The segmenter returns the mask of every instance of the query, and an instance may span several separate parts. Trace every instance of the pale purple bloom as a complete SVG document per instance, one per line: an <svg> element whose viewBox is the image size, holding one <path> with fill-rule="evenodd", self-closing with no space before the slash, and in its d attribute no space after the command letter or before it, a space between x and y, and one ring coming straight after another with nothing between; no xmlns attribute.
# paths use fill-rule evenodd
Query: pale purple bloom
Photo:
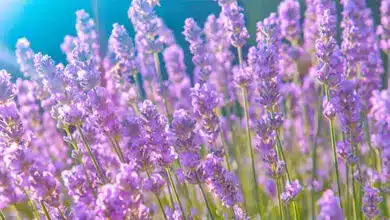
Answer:
<svg viewBox="0 0 390 220"><path fill-rule="evenodd" d="M340 199L336 196L335 196L333 191L328 189L324 192L322 196L317 202L317 203L320 207L320 212L318 216L317 216L319 220L344 220L343 211L340 206Z"/></svg>
<svg viewBox="0 0 390 220"><path fill-rule="evenodd" d="M14 98L16 91L16 87L10 82L11 78L10 74L5 70L0 70L0 104L1 104L5 103Z"/></svg>
<svg viewBox="0 0 390 220"><path fill-rule="evenodd" d="M285 187L285 191L281 194L281 199L285 202L287 203L296 198L301 191L303 190L303 186L300 185L299 180L295 180L291 182L288 182L288 180Z"/></svg>
<svg viewBox="0 0 390 220"><path fill-rule="evenodd" d="M378 28L377 32L380 36L381 37L380 42L380 46L383 51L388 54L390 53L390 1L388 0L382 0L381 3L380 9L381 17L381 24Z"/></svg>
<svg viewBox="0 0 390 220"><path fill-rule="evenodd" d="M363 202L362 208L364 215L368 218L375 218L378 214L379 216L380 211L378 207L378 204L382 202L382 197L380 196L380 192L378 189L367 186L365 187L364 188L364 195L362 199L362 204Z"/></svg>
<svg viewBox="0 0 390 220"><path fill-rule="evenodd" d="M291 42L296 43L299 39L301 31L300 18L300 5L298 1L294 0L285 0L279 5L278 12L280 19L280 24L283 36Z"/></svg>

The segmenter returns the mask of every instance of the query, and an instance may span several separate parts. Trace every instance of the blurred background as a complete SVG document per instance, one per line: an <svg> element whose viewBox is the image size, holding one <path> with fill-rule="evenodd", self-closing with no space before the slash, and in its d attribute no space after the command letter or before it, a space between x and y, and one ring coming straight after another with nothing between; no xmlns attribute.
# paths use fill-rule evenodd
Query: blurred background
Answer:
<svg viewBox="0 0 390 220"><path fill-rule="evenodd" d="M102 54L105 51L108 38L111 32L112 24L116 22L125 25L133 37L134 33L127 15L127 12L132 0L0 0L0 69L6 69L15 76L22 76L19 72L14 54L14 50L17 39L21 37L25 37L29 40L34 51L50 55L57 62L61 62L65 63L65 57L60 50L60 46L66 34L75 35L75 11L79 9L84 9L94 17L98 25L98 29L100 36ZM201 25L206 19L209 14L219 14L220 9L217 3L211 0L160 0L161 6L156 9L159 16L163 18L167 26L174 31L177 41L186 51L188 56L188 46L181 34L185 18L192 17ZM247 22L247 26L252 37L250 43L254 42L256 22L263 19L269 15L269 13L277 11L277 7L281 0L239 0L240 5L244 7ZM380 0L367 0L367 2L373 10L376 22L378 22L378 8L380 4ZM305 9L304 0L300 0L301 3L302 17ZM191 59L186 59L187 64L191 65Z"/></svg>

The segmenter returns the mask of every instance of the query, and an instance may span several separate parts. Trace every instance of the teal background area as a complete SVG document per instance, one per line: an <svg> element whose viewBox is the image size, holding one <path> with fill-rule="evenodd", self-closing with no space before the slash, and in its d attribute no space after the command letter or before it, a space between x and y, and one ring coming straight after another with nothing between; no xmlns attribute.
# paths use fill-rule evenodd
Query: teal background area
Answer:
<svg viewBox="0 0 390 220"><path fill-rule="evenodd" d="M60 50L60 46L66 34L75 35L75 11L79 9L84 9L92 15L97 21L99 30L102 53L105 49L107 39L110 34L113 22L124 24L133 37L134 33L126 13L132 0L0 0L0 69L5 68L15 76L20 76L14 56L14 49L17 39L21 37L27 37L31 43L32 47L35 52L39 51L45 54L52 56L55 61L65 63L65 57ZM174 31L177 41L185 50L188 56L188 46L181 33L183 29L184 20L188 17L193 17L202 26L208 15L213 13L217 15L220 10L217 2L210 0L160 0L161 6L156 9L159 16L163 18L167 26ZM253 44L255 36L256 22L263 19L269 15L269 13L277 11L277 6L281 0L239 0L240 5L244 7L247 22L247 26L252 37L250 43ZM377 20L379 1L373 0L366 1L371 5ZM187 56L186 63L191 67L191 59ZM302 17L305 8L302 4Z"/></svg>

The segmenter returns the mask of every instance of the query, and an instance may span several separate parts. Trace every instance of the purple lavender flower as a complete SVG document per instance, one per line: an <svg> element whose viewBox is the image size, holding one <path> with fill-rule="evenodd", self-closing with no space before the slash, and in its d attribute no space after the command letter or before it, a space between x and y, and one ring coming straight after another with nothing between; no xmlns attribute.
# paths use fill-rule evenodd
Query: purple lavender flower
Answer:
<svg viewBox="0 0 390 220"><path fill-rule="evenodd" d="M362 207L364 214L367 218L373 218L380 214L379 213L378 205L381 201L382 203L382 197L380 196L380 192L378 189L367 186L365 187L364 188L364 195L362 199L363 204Z"/></svg>
<svg viewBox="0 0 390 220"><path fill-rule="evenodd" d="M81 167L85 165L77 165L68 170L62 171L62 177L65 186L68 190L68 194L76 203L91 204L94 200L94 194L96 190L97 186L95 181L92 179L97 177L91 172L86 173L85 168Z"/></svg>
<svg viewBox="0 0 390 220"><path fill-rule="evenodd" d="M30 46L30 42L25 38L21 38L17 41L15 54L16 54L17 61L20 67L20 71L24 74L25 77L30 77L33 79L35 79L39 77L37 73L35 72L34 63L34 57L35 55L33 51Z"/></svg>
<svg viewBox="0 0 390 220"><path fill-rule="evenodd" d="M98 34L96 30L95 23L88 13L83 10L78 10L76 13L76 25L77 35L80 42L86 50L90 51L91 55L91 59L93 59L97 65L100 61L100 57L99 52L100 54L100 48L99 43Z"/></svg>
<svg viewBox="0 0 390 220"><path fill-rule="evenodd" d="M244 13L240 13L244 10L239 6L236 0L232 0L234 1L219 1L220 6L221 4L222 9L221 14L224 16L220 16L223 20L225 28L231 44L235 47L240 48L244 46L248 38L250 37L247 30L245 26L245 22Z"/></svg>
<svg viewBox="0 0 390 220"><path fill-rule="evenodd" d="M199 125L201 134L210 144L215 141L220 131L219 119L215 113L214 110L217 106L219 102L219 97L212 86L206 83L207 84L196 84L191 90L191 95L192 101L193 111L196 117L198 117L200 121Z"/></svg>
<svg viewBox="0 0 390 220"><path fill-rule="evenodd" d="M12 102L5 105L0 105L0 138L10 141L15 142L19 142L22 140L25 130L23 126L23 123L21 119L15 103Z"/></svg>
<svg viewBox="0 0 390 220"><path fill-rule="evenodd" d="M138 71L138 61L136 56L136 52L132 40L129 35L124 26L117 23L114 23L112 33L109 40L110 46L115 53L117 58L120 63L121 67L121 72L127 75L131 75Z"/></svg>
<svg viewBox="0 0 390 220"><path fill-rule="evenodd" d="M5 103L14 98L16 92L16 88L10 81L11 77L9 73L5 70L0 70L0 104L1 104Z"/></svg>
<svg viewBox="0 0 390 220"><path fill-rule="evenodd" d="M140 109L140 113L142 117L143 123L143 128L145 131L145 137L147 141L146 145L154 152L151 156L152 156L155 163L160 166L165 167L171 164L175 160L177 156L175 151L173 147L169 145L166 129L167 125L167 119L157 111L156 107L149 100L145 100Z"/></svg>
<svg viewBox="0 0 390 220"><path fill-rule="evenodd" d="M291 42L293 43L297 43L298 42L301 30L300 19L300 6L298 1L294 0L285 0L279 5L278 12L280 19L280 24L283 36Z"/></svg>
<svg viewBox="0 0 390 220"><path fill-rule="evenodd" d="M381 37L380 42L380 46L383 51L388 54L390 53L390 15L389 17L390 11L390 1L388 0L382 0L381 3L380 9L381 17L381 24L378 28L377 32L380 36Z"/></svg>
<svg viewBox="0 0 390 220"><path fill-rule="evenodd" d="M208 51L205 43L202 37L202 30L197 24L195 20L191 18L185 19L184 31L182 32L185 37L186 41L190 44L190 51L193 56L192 60L196 68L196 75L200 83L206 82L210 75L212 71L212 64L213 60L212 56Z"/></svg>
<svg viewBox="0 0 390 220"><path fill-rule="evenodd" d="M284 191L281 195L281 199L286 203L287 203L296 198L296 197L303 189L303 188L300 184L298 180L295 180L291 182L287 182L285 188L285 193Z"/></svg>
<svg viewBox="0 0 390 220"><path fill-rule="evenodd" d="M336 196L335 196L333 191L328 189L324 192L322 196L318 201L317 203L320 207L320 212L318 216L316 217L320 220L342 220L344 219L343 212L340 206L340 199Z"/></svg>
<svg viewBox="0 0 390 220"><path fill-rule="evenodd" d="M174 44L164 50L163 55L165 65L169 78L172 82L172 88L171 89L174 97L176 98L175 103L177 107L186 108L190 107L190 102L184 98L190 94L190 80L186 73L186 67L184 61L184 53L182 48L178 45Z"/></svg>
<svg viewBox="0 0 390 220"><path fill-rule="evenodd" d="M121 219L125 219L129 212L130 212L129 201L127 196L131 196L129 194L123 193L116 185L108 184L101 187L98 194L96 202L96 210L98 215L103 218Z"/></svg>
<svg viewBox="0 0 390 220"><path fill-rule="evenodd" d="M66 56L68 61L70 61L72 56L72 52L76 47L77 44L79 44L78 39L78 38L73 36L67 35L66 35L62 44L61 45L61 50Z"/></svg>
<svg viewBox="0 0 390 220"><path fill-rule="evenodd" d="M334 37L336 25L335 15L329 9L324 12L323 18L320 25L320 38L316 42L316 54L319 61L316 67L318 73L318 77L321 82L328 85L332 88L336 86L340 83L342 76L342 72L344 69L344 61L341 53L337 45L337 42Z"/></svg>
<svg viewBox="0 0 390 220"><path fill-rule="evenodd" d="M154 173L144 181L144 189L152 192L156 194L160 194L163 188L163 187L166 183L166 182L163 177L159 174L158 173Z"/></svg>

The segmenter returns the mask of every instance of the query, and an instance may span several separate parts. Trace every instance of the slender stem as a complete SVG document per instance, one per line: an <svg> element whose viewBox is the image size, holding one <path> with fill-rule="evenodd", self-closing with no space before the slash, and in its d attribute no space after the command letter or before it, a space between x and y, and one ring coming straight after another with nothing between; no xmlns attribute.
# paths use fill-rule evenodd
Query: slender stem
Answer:
<svg viewBox="0 0 390 220"><path fill-rule="evenodd" d="M153 193L155 196L159 204L159 206L161 210L161 211L163 214L165 220L169 220L168 219L164 210L164 208L160 198L158 194L157 193ZM150 178L150 174L148 170L149 169L145 169L146 173L148 177L149 178Z"/></svg>
<svg viewBox="0 0 390 220"><path fill-rule="evenodd" d="M200 182L198 177L197 176L198 185L200 189L202 196L204 200L209 214L212 220L214 220L214 217L211 209L210 206L209 202L202 186Z"/></svg>
<svg viewBox="0 0 390 220"><path fill-rule="evenodd" d="M125 158L122 150L118 142L117 138L114 137L113 140L114 144L115 144L119 154L124 162L125 162Z"/></svg>
<svg viewBox="0 0 390 220"><path fill-rule="evenodd" d="M354 168L355 167L351 166L352 183L353 202L353 206L354 218L356 220L358 219L358 213L357 215L359 208L359 206L357 202L358 199L357 198L355 186L354 169ZM341 202L340 203L341 205Z"/></svg>
<svg viewBox="0 0 390 220"><path fill-rule="evenodd" d="M121 163L124 163L125 162L124 159L119 152L118 149L113 140L111 137L108 137L110 143L112 147L112 148L117 156Z"/></svg>
<svg viewBox="0 0 390 220"><path fill-rule="evenodd" d="M342 210L342 203L341 188L341 184L339 176L339 172L337 156L336 149L336 139L334 125L334 119L329 119L329 126L331 138L331 143L333 151L334 169L335 167L336 179L337 183L338 193L340 200L340 204ZM330 100L330 93L329 88L326 84L325 87L326 98L329 103Z"/></svg>
<svg viewBox="0 0 390 220"><path fill-rule="evenodd" d="M161 210L161 211L163 214L165 220L169 220L168 219L164 210L164 208L160 198L158 195L159 194L155 194L156 197L159 204L159 206Z"/></svg>
<svg viewBox="0 0 390 220"><path fill-rule="evenodd" d="M242 48L241 47L237 47L237 48L238 57L239 65L242 65L243 61L242 52Z"/></svg>
<svg viewBox="0 0 390 220"><path fill-rule="evenodd" d="M66 220L66 218L64 214L60 208L58 208L58 211L62 220Z"/></svg>
<svg viewBox="0 0 390 220"><path fill-rule="evenodd" d="M317 161L316 163L317 157L317 140L320 135L321 130L321 126L322 106L322 96L323 92L321 88L319 99L317 104L316 119L315 130L315 134L313 142L312 157L312 181L314 181L317 177ZM312 185L311 196L311 202L312 216L312 220L315 220L315 216L316 212L315 207L315 191Z"/></svg>
<svg viewBox="0 0 390 220"><path fill-rule="evenodd" d="M0 212L0 219L2 220L6 220L5 216L1 210Z"/></svg>
<svg viewBox="0 0 390 220"><path fill-rule="evenodd" d="M257 179L257 175L255 166L254 151L252 144L251 131L250 132L249 117L249 113L248 108L249 110L248 101L247 87L242 87L242 91L244 102L244 106L246 125L246 132L248 149L250 153L252 170L253 179L255 186L255 197L257 205L258 210L261 218L263 217L262 212L262 211L259 199L259 192Z"/></svg>
<svg viewBox="0 0 390 220"><path fill-rule="evenodd" d="M103 173L101 168L98 163L95 156L92 151L82 131L80 126L78 125L76 125L76 129L77 129L82 139L82 141L84 145L87 150L90 157L95 167L100 180L104 183L106 182L105 177Z"/></svg>
<svg viewBox="0 0 390 220"><path fill-rule="evenodd" d="M276 140L277 148L278 148L283 161L286 163L286 171L287 177L289 182L291 182L291 177L288 167L286 158L284 154L283 148L280 138L280 133L278 129L276 132Z"/></svg>
<svg viewBox="0 0 390 220"><path fill-rule="evenodd" d="M166 169L169 181L174 191L174 192L176 199L177 200L182 213L183 213L183 216L184 220L186 219L186 213L184 209L181 201L176 188L174 184L174 182L172 178L171 172L168 168Z"/></svg>
<svg viewBox="0 0 390 220"><path fill-rule="evenodd" d="M40 204L45 215L46 219L47 220L51 220L50 214L49 213L47 209L45 203L44 205L44 201L40 201Z"/></svg>
<svg viewBox="0 0 390 220"><path fill-rule="evenodd" d="M345 210L346 208L345 212L347 216L348 215L350 210L348 209L350 208L349 205L349 192L350 188L349 177L349 168L348 164L345 165L345 169L346 175L345 173L346 179L346 205Z"/></svg>
<svg viewBox="0 0 390 220"><path fill-rule="evenodd" d="M222 143L225 150L224 156L225 158L225 160L227 167L228 170L231 171L231 168L229 160L229 149L224 137L222 129L219 133L220 138Z"/></svg>
<svg viewBox="0 0 390 220"><path fill-rule="evenodd" d="M278 203L279 215L280 219L284 219L283 211L283 207L282 207L283 205L281 201L281 186L280 181L279 179L275 179L275 180L277 184L277 189Z"/></svg>
<svg viewBox="0 0 390 220"><path fill-rule="evenodd" d="M171 188L172 186L169 182L168 187L169 201L169 205L172 207L174 207L174 201L172 193L172 189Z"/></svg>

